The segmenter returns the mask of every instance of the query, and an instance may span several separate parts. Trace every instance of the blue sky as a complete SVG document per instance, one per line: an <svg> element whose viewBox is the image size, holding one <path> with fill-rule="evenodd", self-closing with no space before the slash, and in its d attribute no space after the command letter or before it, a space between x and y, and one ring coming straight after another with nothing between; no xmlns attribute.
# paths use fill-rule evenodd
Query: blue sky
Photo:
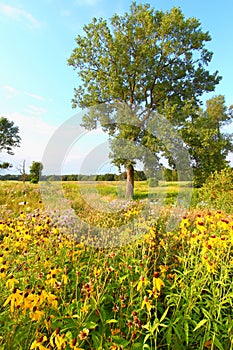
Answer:
<svg viewBox="0 0 233 350"><path fill-rule="evenodd" d="M129 7L132 1L86 0L42 0L38 1L26 0L0 0L0 40L1 44L0 85L0 115L12 120L19 126L22 139L21 147L15 150L15 155L8 158L15 165L11 172L17 172L16 168L26 159L27 169L33 160L40 161L48 141L59 126L78 111L71 108L71 100L73 96L73 88L78 85L78 80L75 72L67 65L67 61L75 45L75 37L82 32L83 26L91 21L93 17L109 18L115 13L123 14ZM214 1L206 0L153 0L155 1L146 1L159 10L168 10L175 6L180 6L186 17L195 17L199 19L203 30L210 32L212 40L206 47L214 53L212 61L209 67L210 71L218 70L223 77L215 92L203 98L210 98L218 93L225 96L227 106L233 104L233 45L232 41L233 33L233 23L232 19L233 7L233 0ZM67 156L64 166L64 173L77 173L81 158L104 140L100 132L86 135L86 140L79 147L79 157L75 148Z"/></svg>

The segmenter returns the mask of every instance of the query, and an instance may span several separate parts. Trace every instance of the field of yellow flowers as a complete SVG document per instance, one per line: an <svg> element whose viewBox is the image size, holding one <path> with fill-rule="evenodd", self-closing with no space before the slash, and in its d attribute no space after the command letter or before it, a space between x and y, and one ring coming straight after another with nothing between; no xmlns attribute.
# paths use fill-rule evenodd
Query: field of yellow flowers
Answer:
<svg viewBox="0 0 233 350"><path fill-rule="evenodd" d="M220 211L197 210L193 209L186 213L179 225L173 232L167 232L166 228L167 212L156 219L152 215L140 218L141 236L129 243L118 247L102 248L86 244L85 238L77 240L64 233L56 218L44 209L38 189L35 185L28 185L26 190L17 185L1 184L0 245L0 349L15 350L53 350L74 349L78 350L125 349L139 350L166 349L176 350L189 349L217 349L228 350L233 349L233 216ZM130 220L132 215L140 216L141 204L136 204L120 213L122 222Z"/></svg>

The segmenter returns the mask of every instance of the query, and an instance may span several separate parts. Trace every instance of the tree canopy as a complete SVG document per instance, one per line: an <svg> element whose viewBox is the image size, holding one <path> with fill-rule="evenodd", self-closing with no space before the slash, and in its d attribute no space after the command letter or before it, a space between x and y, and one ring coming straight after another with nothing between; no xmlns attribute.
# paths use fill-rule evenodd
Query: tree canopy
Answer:
<svg viewBox="0 0 233 350"><path fill-rule="evenodd" d="M9 154L11 155L15 154L13 152L13 148L15 147L19 147L21 139L19 135L19 127L15 126L13 121L9 121L6 117L0 117L0 152L4 151ZM10 163L6 162L2 163L0 163L0 168L8 168L10 165Z"/></svg>
<svg viewBox="0 0 233 350"><path fill-rule="evenodd" d="M202 31L200 22L195 18L185 18L180 8L175 7L165 12L156 10L148 4L137 4L133 2L128 12L123 15L116 14L108 21L94 18L90 24L83 26L84 34L76 37L76 46L67 63L76 70L81 81L81 85L74 89L73 107L89 108L101 104L119 106L125 105L127 112L113 114L111 109L87 113L83 119L84 126L90 129L94 128L99 124L114 138L121 137L148 148L151 152L158 153L158 139L147 130L148 124L160 114L165 115L175 128L182 127L190 112L199 105L203 92L212 92L221 79L217 72L209 73L207 67L213 55L204 45L211 40L210 33ZM113 159L126 166L128 173L128 182L131 187L130 196L133 192L133 170L136 159ZM123 120L122 115L131 114L131 125L127 124L127 120Z"/></svg>
<svg viewBox="0 0 233 350"><path fill-rule="evenodd" d="M226 158L229 152L233 151L232 134L228 134L227 132L223 132L223 127L232 121L232 107L227 108L225 104L225 99L223 95L219 95L207 100L205 110L200 108L195 115L193 115L191 119L186 122L182 130L182 135L189 149L193 164L195 185L200 187L210 175L212 173L216 171L218 172L227 167L228 165Z"/></svg>
<svg viewBox="0 0 233 350"><path fill-rule="evenodd" d="M43 164L41 162L33 161L30 167L30 178L32 183L38 183L43 169Z"/></svg>

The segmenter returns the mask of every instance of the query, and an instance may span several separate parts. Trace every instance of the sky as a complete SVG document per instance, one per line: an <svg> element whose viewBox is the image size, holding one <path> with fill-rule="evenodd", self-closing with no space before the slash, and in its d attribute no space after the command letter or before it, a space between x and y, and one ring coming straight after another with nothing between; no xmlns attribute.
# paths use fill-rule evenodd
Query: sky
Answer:
<svg viewBox="0 0 233 350"><path fill-rule="evenodd" d="M0 116L4 116L13 121L19 128L19 132L22 140L20 147L14 149L14 156L0 155L0 161L9 160L13 165L10 173L18 173L25 159L27 172L33 161L42 161L49 143L54 134L66 121L80 111L72 109L71 101L74 87L80 84L76 73L66 62L75 47L75 37L81 33L84 25L90 23L93 17L109 19L114 13L123 14L129 9L131 1L125 0L42 0L38 1L26 0L0 0L0 41L1 45L0 66ZM208 69L212 72L217 70L223 78L214 92L203 97L204 100L219 94L224 95L227 107L233 104L233 23L232 19L233 7L233 0L212 1L208 0L153 0L149 1L137 1L137 3L149 3L157 10L169 10L175 6L180 7L186 17L195 17L200 20L201 26L204 31L208 31L213 39L205 46L214 54ZM83 160L97 147L106 142L107 138L98 130L83 134L76 143L71 145L62 162L62 173L71 174L80 172ZM103 169L108 162L105 158L102 164L96 165L94 171ZM233 163L233 155L229 156Z"/></svg>

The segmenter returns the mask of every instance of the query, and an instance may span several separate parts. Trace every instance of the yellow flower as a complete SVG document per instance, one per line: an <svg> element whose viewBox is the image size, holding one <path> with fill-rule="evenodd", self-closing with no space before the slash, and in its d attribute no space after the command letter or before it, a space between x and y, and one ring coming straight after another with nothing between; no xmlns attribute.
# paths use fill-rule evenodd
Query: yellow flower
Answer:
<svg viewBox="0 0 233 350"><path fill-rule="evenodd" d="M66 348L66 344L67 342L65 338L65 334L60 335L59 333L60 331L60 327L58 327L52 334L50 338L50 345L53 347L57 346L57 350L61 350Z"/></svg>
<svg viewBox="0 0 233 350"><path fill-rule="evenodd" d="M86 328L84 328L78 335L78 336L80 340L84 340L88 337L89 333L89 330Z"/></svg>
<svg viewBox="0 0 233 350"><path fill-rule="evenodd" d="M16 279L15 279L13 275L12 274L8 280L7 279L6 286L8 288L14 288L15 282L16 284L20 282Z"/></svg>
<svg viewBox="0 0 233 350"><path fill-rule="evenodd" d="M57 309L58 305L58 300L57 296L49 292L47 295L47 300L48 304L52 306L53 308Z"/></svg>
<svg viewBox="0 0 233 350"><path fill-rule="evenodd" d="M152 306L148 297L146 296L145 296L143 301L142 304L141 309L145 308L143 307L146 306L148 312L150 312L152 308Z"/></svg>
<svg viewBox="0 0 233 350"><path fill-rule="evenodd" d="M20 293L22 293L19 289L12 291L12 294L10 294L4 303L3 306L4 308L9 302L10 304L10 310L13 314L15 307L16 307L20 305L22 300L22 294Z"/></svg>
<svg viewBox="0 0 233 350"><path fill-rule="evenodd" d="M30 317L32 321L39 321L44 315L45 314L44 311L39 310L35 305L30 313Z"/></svg>
<svg viewBox="0 0 233 350"><path fill-rule="evenodd" d="M86 305L82 306L81 311L81 312L85 314L88 313L88 307L89 306Z"/></svg>
<svg viewBox="0 0 233 350"><path fill-rule="evenodd" d="M162 287L165 286L165 285L162 279L158 277L158 273L154 273L153 282L153 289L158 291L159 292L160 292Z"/></svg>
<svg viewBox="0 0 233 350"><path fill-rule="evenodd" d="M62 280L64 284L64 285L68 284L69 279L67 275L65 274L62 275Z"/></svg>
<svg viewBox="0 0 233 350"><path fill-rule="evenodd" d="M30 350L38 349L41 350L46 350L49 349L45 347L41 344L44 343L47 339L47 337L45 336L43 336L39 338L33 342L30 348Z"/></svg>
<svg viewBox="0 0 233 350"><path fill-rule="evenodd" d="M54 339L56 345L58 350L61 350L66 348L66 339L64 338L65 336L65 334L60 335L58 334L57 334Z"/></svg>
<svg viewBox="0 0 233 350"><path fill-rule="evenodd" d="M70 348L76 350L85 350L83 348L79 348L77 345L77 338L75 338L71 340L69 344Z"/></svg>
<svg viewBox="0 0 233 350"><path fill-rule="evenodd" d="M137 287L137 291L142 290L140 289L144 286L142 285L147 286L148 282L148 281L144 276L140 276L139 283L138 281Z"/></svg>
<svg viewBox="0 0 233 350"><path fill-rule="evenodd" d="M25 314L27 309L33 309L33 307L39 304L39 299L40 299L38 295L34 294L30 294L26 292L24 295L23 304L22 302L22 307L24 311L24 315Z"/></svg>

